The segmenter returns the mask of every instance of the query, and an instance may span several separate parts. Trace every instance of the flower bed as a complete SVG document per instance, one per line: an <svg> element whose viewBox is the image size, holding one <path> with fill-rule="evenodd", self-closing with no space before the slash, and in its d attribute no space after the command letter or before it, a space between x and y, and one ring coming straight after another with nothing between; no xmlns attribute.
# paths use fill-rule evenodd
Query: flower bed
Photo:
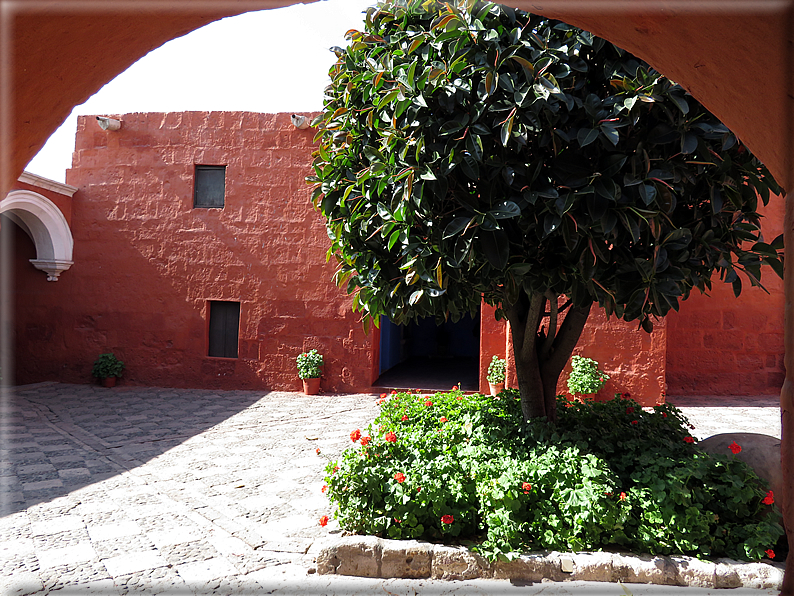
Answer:
<svg viewBox="0 0 794 596"><path fill-rule="evenodd" d="M381 414L364 430L351 431L352 446L338 460L328 463L325 492L337 506L335 514L342 528L352 532L401 539L405 538L464 543L491 559L515 557L517 553L541 549L582 551L605 549L660 554L680 554L752 560L775 556L772 550L783 532L777 520L774 496L749 467L732 456L710 456L698 450L681 413L668 403L648 411L624 396L605 403L571 403L561 400L558 424L550 425L544 419L523 423L517 393L507 389L496 398L453 391L429 396L400 393L381 399Z"/></svg>

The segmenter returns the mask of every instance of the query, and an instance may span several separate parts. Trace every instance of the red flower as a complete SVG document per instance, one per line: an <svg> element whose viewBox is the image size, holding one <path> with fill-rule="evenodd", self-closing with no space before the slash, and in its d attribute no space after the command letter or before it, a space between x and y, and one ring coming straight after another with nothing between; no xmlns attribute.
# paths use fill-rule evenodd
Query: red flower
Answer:
<svg viewBox="0 0 794 596"><path fill-rule="evenodd" d="M620 500L622 501L626 499L626 494L625 492L621 492L619 496Z"/></svg>
<svg viewBox="0 0 794 596"><path fill-rule="evenodd" d="M433 405L433 402L429 400L428 399L425 403L425 406L430 407Z"/></svg>
<svg viewBox="0 0 794 596"><path fill-rule="evenodd" d="M765 553L769 559L774 559L775 555L774 551L771 549L767 549L765 552Z"/></svg>
<svg viewBox="0 0 794 596"><path fill-rule="evenodd" d="M438 420L442 423L444 423L448 421L446 417L442 417Z"/></svg>
<svg viewBox="0 0 794 596"><path fill-rule="evenodd" d="M463 397L462 396L458 396L456 399L459 401L462 401Z"/></svg>
<svg viewBox="0 0 794 596"><path fill-rule="evenodd" d="M663 418L667 418L668 416L666 412L662 412L662 416Z"/></svg>
<svg viewBox="0 0 794 596"><path fill-rule="evenodd" d="M683 439L685 443L694 443L694 439L692 436L688 436Z"/></svg>
<svg viewBox="0 0 794 596"><path fill-rule="evenodd" d="M316 448L316 454L318 454L318 456L321 452L319 448Z"/></svg>
<svg viewBox="0 0 794 596"><path fill-rule="evenodd" d="M401 524L401 520L397 519L398 518L394 518L394 521L399 524L400 522Z"/></svg>
<svg viewBox="0 0 794 596"><path fill-rule="evenodd" d="M399 472L394 475L394 479L399 483L401 483L405 481L406 477L403 473Z"/></svg>
<svg viewBox="0 0 794 596"><path fill-rule="evenodd" d="M393 432L389 432L384 436L384 440L388 442L396 443L397 439L396 434Z"/></svg>
<svg viewBox="0 0 794 596"><path fill-rule="evenodd" d="M605 492L605 496L612 496L613 493L611 492Z"/></svg>
<svg viewBox="0 0 794 596"><path fill-rule="evenodd" d="M452 391L456 391L458 390L458 386L456 385L455 384L452 388Z"/></svg>
<svg viewBox="0 0 794 596"><path fill-rule="evenodd" d="M774 503L774 498L773 491L771 490L769 491L768 491L766 496L762 501L763 505L764 504L770 505Z"/></svg>
<svg viewBox="0 0 794 596"><path fill-rule="evenodd" d="M636 420L634 420L630 423L633 425L637 425L638 423L638 421Z"/></svg>
<svg viewBox="0 0 794 596"><path fill-rule="evenodd" d="M418 487L417 490L418 493L421 492L421 487Z"/></svg>
<svg viewBox="0 0 794 596"><path fill-rule="evenodd" d="M357 442L360 438L361 437L361 433L359 429L356 429L350 433L350 437L353 442Z"/></svg>
<svg viewBox="0 0 794 596"><path fill-rule="evenodd" d="M338 470L339 469L338 466L334 466L332 470L332 474L336 473Z"/></svg>
<svg viewBox="0 0 794 596"><path fill-rule="evenodd" d="M441 522L445 524L452 524L454 521L454 517L448 514L441 517Z"/></svg>
<svg viewBox="0 0 794 596"><path fill-rule="evenodd" d="M381 399L385 399L387 397L387 393L381 393L380 396Z"/></svg>
<svg viewBox="0 0 794 596"><path fill-rule="evenodd" d="M728 447L733 454L737 454L742 451L742 449L734 440Z"/></svg>
<svg viewBox="0 0 794 596"><path fill-rule="evenodd" d="M328 516L324 515L325 516L320 517L319 522L320 525L324 527L325 526L327 525L329 520Z"/></svg>
<svg viewBox="0 0 794 596"><path fill-rule="evenodd" d="M407 421L408 419L407 415L403 415L401 419L401 421Z"/></svg>
<svg viewBox="0 0 794 596"><path fill-rule="evenodd" d="M632 407L627 407L626 409L626 413L629 414L634 412L634 408Z"/></svg>
<svg viewBox="0 0 794 596"><path fill-rule="evenodd" d="M366 446L370 441L372 439L368 436L363 436L365 437L361 437L361 441L360 442L362 446Z"/></svg>
<svg viewBox="0 0 794 596"><path fill-rule="evenodd" d="M522 488L525 494L529 493L531 491L532 487L533 486L529 483L525 482L523 483L522 484Z"/></svg>
<svg viewBox="0 0 794 596"><path fill-rule="evenodd" d="M397 390L393 389L391 391L392 396L393 395L394 395L398 393Z"/></svg>
<svg viewBox="0 0 794 596"><path fill-rule="evenodd" d="M386 400L385 398L381 398L378 402L377 401L378 405L382 405Z"/></svg>
<svg viewBox="0 0 794 596"><path fill-rule="evenodd" d="M324 494L326 491L328 487L326 486L328 485L323 485L323 486L321 490L322 493Z"/></svg>

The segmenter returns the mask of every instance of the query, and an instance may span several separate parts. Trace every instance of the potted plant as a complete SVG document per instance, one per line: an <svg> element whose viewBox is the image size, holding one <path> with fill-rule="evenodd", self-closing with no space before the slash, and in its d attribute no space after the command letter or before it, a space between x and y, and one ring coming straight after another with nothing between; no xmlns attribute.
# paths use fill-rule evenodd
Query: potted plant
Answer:
<svg viewBox="0 0 794 596"><path fill-rule="evenodd" d="M303 390L306 395L314 395L319 393L321 372L321 368L324 364L323 357L317 349L313 349L308 352L302 353L296 358L298 373L303 382Z"/></svg>
<svg viewBox="0 0 794 596"><path fill-rule="evenodd" d="M609 376L598 368L598 362L592 359L574 355L571 359L572 369L567 382L569 391L574 395L591 395L597 393L604 385L609 378Z"/></svg>
<svg viewBox="0 0 794 596"><path fill-rule="evenodd" d="M494 355L489 365L488 369L487 380L489 384L491 396L495 396L504 390L506 373L506 360Z"/></svg>
<svg viewBox="0 0 794 596"><path fill-rule="evenodd" d="M117 377L120 377L124 368L124 363L116 358L113 353L100 354L95 362L92 371L92 376L99 379L103 386L107 387L111 387L115 386Z"/></svg>

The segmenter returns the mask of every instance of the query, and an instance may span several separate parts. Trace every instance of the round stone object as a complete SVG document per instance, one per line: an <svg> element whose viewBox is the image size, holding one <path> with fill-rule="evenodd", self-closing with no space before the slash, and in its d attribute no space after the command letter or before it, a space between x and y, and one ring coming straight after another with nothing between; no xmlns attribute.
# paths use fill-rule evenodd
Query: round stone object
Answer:
<svg viewBox="0 0 794 596"><path fill-rule="evenodd" d="M767 435L755 433L723 433L706 438L698 443L698 447L709 454L733 455L729 447L734 442L742 448L734 457L748 464L756 473L760 477L768 482L775 495L780 495L783 483L780 453L781 439Z"/></svg>

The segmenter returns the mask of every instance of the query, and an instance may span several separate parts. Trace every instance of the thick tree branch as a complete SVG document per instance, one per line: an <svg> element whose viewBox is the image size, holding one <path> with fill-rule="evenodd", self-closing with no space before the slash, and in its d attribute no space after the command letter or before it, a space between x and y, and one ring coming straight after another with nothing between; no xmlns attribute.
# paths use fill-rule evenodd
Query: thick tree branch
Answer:
<svg viewBox="0 0 794 596"><path fill-rule="evenodd" d="M558 295L551 292L547 292L546 297L549 302L549 317L548 330L541 351L541 360L547 359L556 337L557 329L558 307L557 309Z"/></svg>
<svg viewBox="0 0 794 596"><path fill-rule="evenodd" d="M592 303L584 307L571 307L558 332L552 347L543 365L544 377L547 373L559 375L567 362L580 337L585 324L588 318Z"/></svg>

